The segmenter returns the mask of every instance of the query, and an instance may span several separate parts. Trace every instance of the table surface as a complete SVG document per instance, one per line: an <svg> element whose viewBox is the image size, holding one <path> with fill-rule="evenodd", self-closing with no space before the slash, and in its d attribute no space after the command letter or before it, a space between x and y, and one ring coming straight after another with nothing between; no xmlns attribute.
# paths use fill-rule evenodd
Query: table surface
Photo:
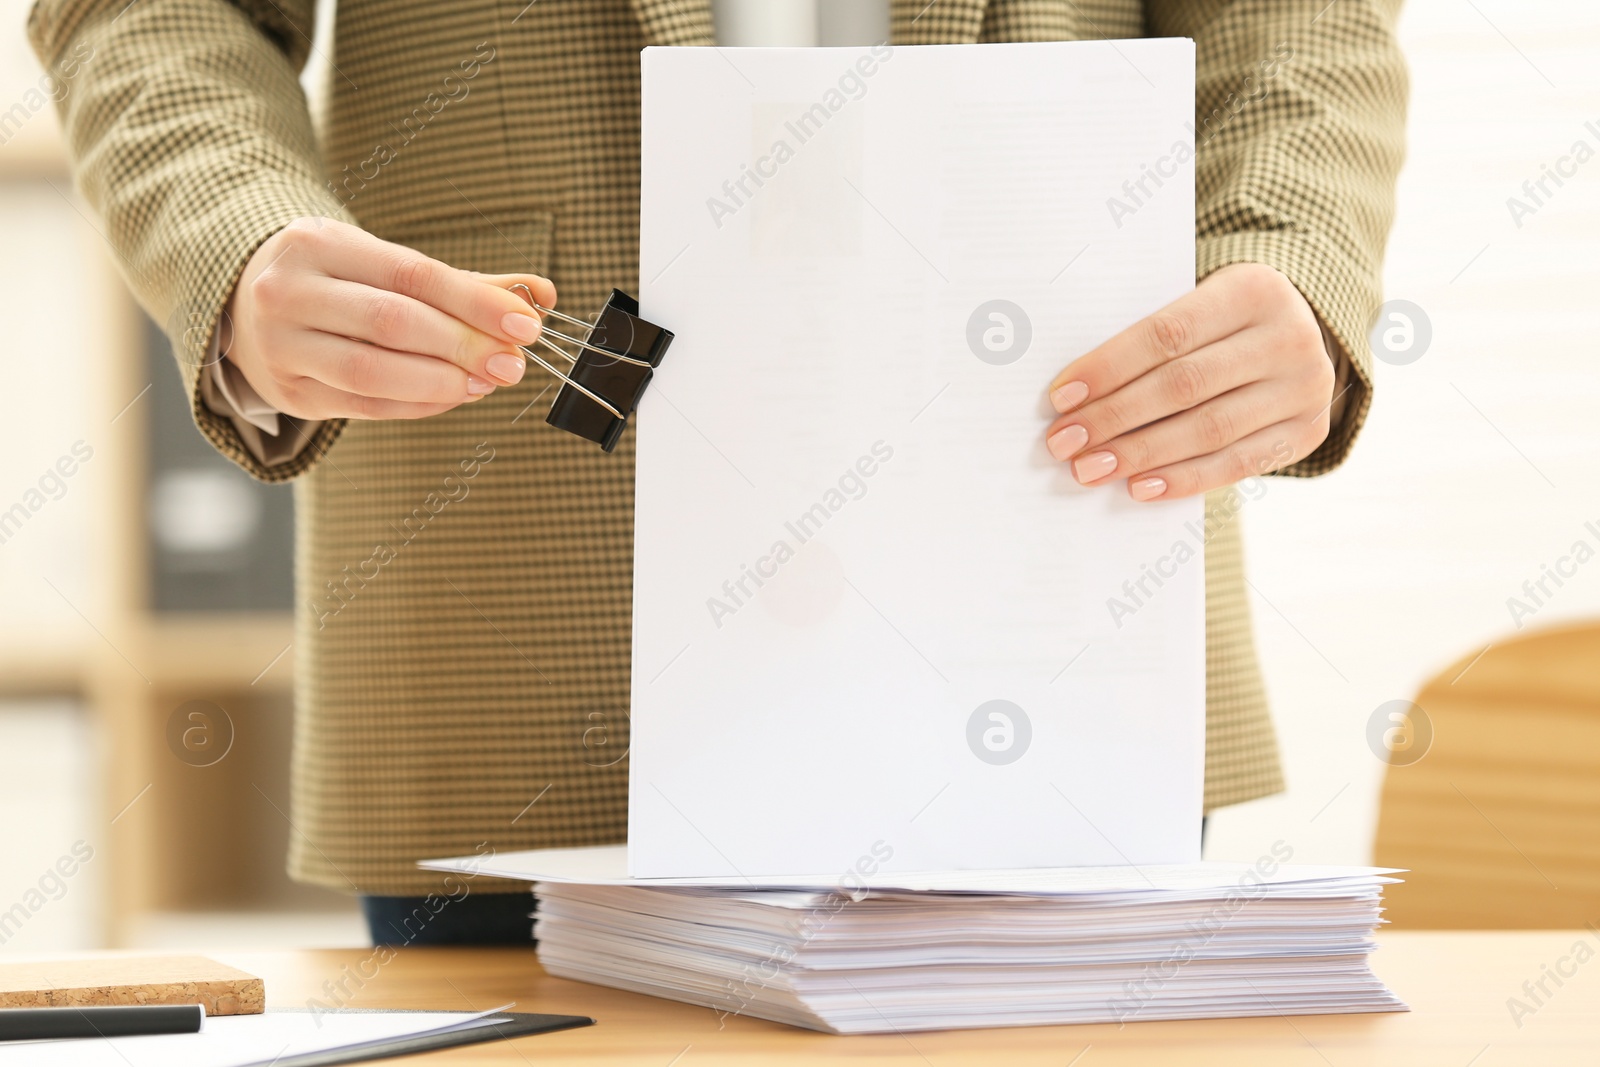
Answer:
<svg viewBox="0 0 1600 1067"><path fill-rule="evenodd" d="M801 1063L993 1067L997 1055L1010 1065L1069 1067L1150 1064L1346 1067L1401 1064L1411 1067L1489 1067L1600 1063L1600 944L1600 934L1587 931L1477 931L1469 932L1385 932L1373 960L1376 972L1414 1010L1404 1013L1038 1027L838 1037L747 1018L720 1018L710 1009L549 977L530 950L400 948L387 960L373 949L210 953L266 979L269 1007L305 1007L311 996L352 1007L482 1011L513 1000L522 1011L593 1016L598 1026L430 1054L403 1061L409 1064L459 1063L487 1067L572 1064L665 1067ZM1513 1016L1512 997L1532 1010ZM1543 977L1548 997L1536 988Z"/></svg>

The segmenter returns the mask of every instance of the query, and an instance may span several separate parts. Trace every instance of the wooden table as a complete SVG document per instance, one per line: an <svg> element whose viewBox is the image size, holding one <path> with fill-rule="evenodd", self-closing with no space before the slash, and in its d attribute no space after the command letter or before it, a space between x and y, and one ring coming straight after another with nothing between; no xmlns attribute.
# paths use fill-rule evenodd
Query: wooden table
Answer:
<svg viewBox="0 0 1600 1067"><path fill-rule="evenodd" d="M309 997L340 998L347 1006L452 1010L487 1009L514 999L521 1010L596 1017L598 1026L431 1054L402 1062L512 1067L562 1064L697 1067L706 1064L806 1064L941 1067L948 1065L1084 1067L1137 1064L1226 1065L1230 1067L1375 1067L1506 1067L1512 1065L1600 1064L1600 936L1586 931L1386 932L1374 962L1379 975L1414 1009L1408 1013L1073 1026L836 1037L746 1018L719 1020L712 1010L548 977L530 950L401 948L387 963L369 949L210 954L266 978L268 1006L305 1007ZM1565 958L1568 976L1536 1007L1522 988ZM1537 1009L1518 1023L1506 1002L1514 996ZM1581 940L1588 944L1585 963L1574 963L1572 947ZM336 992L341 980L351 995Z"/></svg>

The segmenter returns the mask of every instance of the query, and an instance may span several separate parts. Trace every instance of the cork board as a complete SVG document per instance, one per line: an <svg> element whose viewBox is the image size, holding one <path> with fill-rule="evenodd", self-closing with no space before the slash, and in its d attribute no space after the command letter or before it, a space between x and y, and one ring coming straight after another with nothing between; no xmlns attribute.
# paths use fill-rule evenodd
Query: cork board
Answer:
<svg viewBox="0 0 1600 1067"><path fill-rule="evenodd" d="M118 957L40 962L0 963L0 1008L154 1004L203 1004L208 1015L260 1014L264 1011L264 982L259 978L200 956L173 956L169 957Z"/></svg>

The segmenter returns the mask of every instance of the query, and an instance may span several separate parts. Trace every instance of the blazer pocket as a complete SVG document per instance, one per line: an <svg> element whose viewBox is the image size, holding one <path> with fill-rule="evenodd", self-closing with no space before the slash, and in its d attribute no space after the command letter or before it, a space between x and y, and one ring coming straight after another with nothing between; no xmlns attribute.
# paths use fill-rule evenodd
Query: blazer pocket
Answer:
<svg viewBox="0 0 1600 1067"><path fill-rule="evenodd" d="M548 276L555 214L547 211L522 211L454 216L392 226L377 236L414 249L430 257L458 268L488 274L527 273Z"/></svg>

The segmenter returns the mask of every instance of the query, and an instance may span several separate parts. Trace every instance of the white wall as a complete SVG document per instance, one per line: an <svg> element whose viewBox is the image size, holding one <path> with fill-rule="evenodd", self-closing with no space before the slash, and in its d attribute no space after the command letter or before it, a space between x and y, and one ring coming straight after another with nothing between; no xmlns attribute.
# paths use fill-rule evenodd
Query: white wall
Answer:
<svg viewBox="0 0 1600 1067"><path fill-rule="evenodd" d="M0 530L0 642L61 643L97 639L83 619L105 619L104 575L97 572L92 549L97 499L105 496L110 413L98 410L96 383L105 361L94 339L102 334L98 311L108 300L95 237L82 230L78 212L83 209L65 178L50 177L55 186L18 177L12 163L38 153L56 137L55 115L40 93L42 75L21 33L28 3L0 0L0 111L8 113L0 159L0 309L0 393L5 399L0 425L0 512L22 503L29 512L24 524ZM86 714L74 699L0 700L0 958L18 953L96 947L105 862L97 743ZM86 864L73 857L74 845L94 853ZM72 473L63 479L56 465L65 458Z"/></svg>
<svg viewBox="0 0 1600 1067"><path fill-rule="evenodd" d="M1585 521L1600 523L1600 53L1600 5L1576 0L1530 4L1501 0L1411 0L1401 22L1413 78L1409 154L1386 271L1387 297L1415 301L1433 322L1432 348L1410 366L1379 365L1375 407L1350 464L1326 479L1276 483L1245 519L1256 624L1290 780L1288 793L1219 813L1207 856L1250 860L1281 837L1306 861L1365 862L1369 858L1383 766L1366 745L1365 722L1379 703L1413 696L1424 679L1515 630L1505 601L1581 538L1600 548ZM1582 139L1596 155L1518 227L1505 202ZM1600 559L1580 570L1526 626L1600 617Z"/></svg>
<svg viewBox="0 0 1600 1067"><path fill-rule="evenodd" d="M0 702L0 863L0 961L17 954L99 947L99 918L106 860L101 851L104 840L96 743L86 715L69 700L52 700L29 702Z"/></svg>
<svg viewBox="0 0 1600 1067"><path fill-rule="evenodd" d="M93 639L82 618L105 621L104 576L96 572L93 536L97 514L94 501L104 496L113 459L110 450L112 412L101 412L94 380L106 361L95 340L104 335L100 317L110 298L98 250L84 242L98 239L82 225L78 212L87 210L64 177L48 181L0 181L0 351L3 355L4 418L0 418L0 513L20 504L29 517L19 523L15 512L0 533L0 635L20 633L42 641L47 634Z"/></svg>

